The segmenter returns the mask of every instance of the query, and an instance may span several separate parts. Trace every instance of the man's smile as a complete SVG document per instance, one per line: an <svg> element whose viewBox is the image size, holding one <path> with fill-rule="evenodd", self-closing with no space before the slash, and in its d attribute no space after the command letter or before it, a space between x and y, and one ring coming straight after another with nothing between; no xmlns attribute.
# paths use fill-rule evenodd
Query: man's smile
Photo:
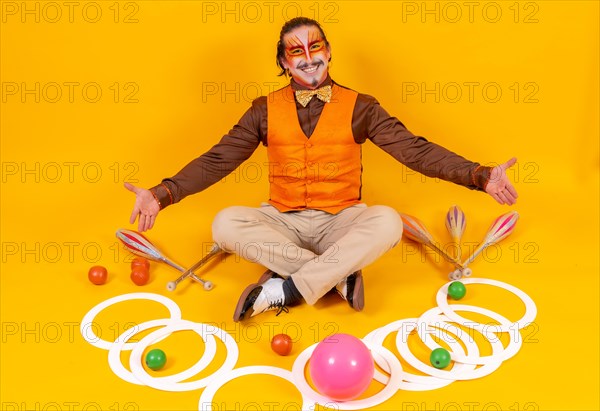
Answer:
<svg viewBox="0 0 600 411"><path fill-rule="evenodd" d="M298 69L303 71L304 73L311 74L315 73L323 63L319 61L309 65L298 65L297 67Z"/></svg>

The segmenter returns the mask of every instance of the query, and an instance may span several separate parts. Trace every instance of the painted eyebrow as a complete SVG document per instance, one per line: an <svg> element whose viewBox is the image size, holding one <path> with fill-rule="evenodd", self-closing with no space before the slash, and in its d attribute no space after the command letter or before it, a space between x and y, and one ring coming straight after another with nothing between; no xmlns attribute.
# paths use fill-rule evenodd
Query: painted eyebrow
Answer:
<svg viewBox="0 0 600 411"><path fill-rule="evenodd" d="M309 46L310 46L316 42L324 40L322 35L320 31L315 28L309 32L308 40Z"/></svg>
<svg viewBox="0 0 600 411"><path fill-rule="evenodd" d="M302 43L300 39L297 36L289 39L288 38L288 43L290 43L291 44L287 47L289 48L298 47L302 47Z"/></svg>

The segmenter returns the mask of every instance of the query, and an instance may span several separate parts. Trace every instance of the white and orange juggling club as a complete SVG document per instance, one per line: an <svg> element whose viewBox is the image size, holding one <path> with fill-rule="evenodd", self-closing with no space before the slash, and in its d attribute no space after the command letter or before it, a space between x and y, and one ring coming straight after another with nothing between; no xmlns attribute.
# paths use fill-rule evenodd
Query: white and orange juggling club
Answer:
<svg viewBox="0 0 600 411"><path fill-rule="evenodd" d="M515 211L511 211L498 217L493 223L489 229L483 241L482 242L469 258L462 263L463 267L465 267L473 261L483 250L489 246L499 242L511 234L514 230L516 223L519 218L519 214Z"/></svg>
<svg viewBox="0 0 600 411"><path fill-rule="evenodd" d="M463 266L455 257L451 256L443 250L437 246L435 241L423 223L415 217L405 214L399 213L403 223L403 234L408 238L429 247L435 251L445 259L459 269L463 269Z"/></svg>
<svg viewBox="0 0 600 411"><path fill-rule="evenodd" d="M462 254L461 249L460 243L466 226L466 220L464 212L460 208L459 206L453 205L448 211L446 215L445 224L448 231L457 250L456 253L456 260L460 260Z"/></svg>

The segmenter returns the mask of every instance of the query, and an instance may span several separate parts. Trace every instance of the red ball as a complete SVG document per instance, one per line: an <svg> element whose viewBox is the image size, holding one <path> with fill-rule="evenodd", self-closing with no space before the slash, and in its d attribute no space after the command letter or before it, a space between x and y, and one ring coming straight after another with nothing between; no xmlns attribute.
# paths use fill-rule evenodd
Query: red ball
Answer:
<svg viewBox="0 0 600 411"><path fill-rule="evenodd" d="M290 336L286 334L279 334L274 336L271 342L271 347L273 351L282 356L286 356L291 353L293 344Z"/></svg>
<svg viewBox="0 0 600 411"><path fill-rule="evenodd" d="M149 271L150 267L150 263L149 262L146 258L141 257L137 257L132 260L131 265L131 269L133 270L137 268L142 268L148 271Z"/></svg>
<svg viewBox="0 0 600 411"><path fill-rule="evenodd" d="M102 285L106 283L108 273L106 268L102 266L94 266L89 269L88 273L88 277L89 281L96 285Z"/></svg>
<svg viewBox="0 0 600 411"><path fill-rule="evenodd" d="M136 285L141 286L147 284L149 280L149 271L139 267L132 270L131 275L131 279Z"/></svg>

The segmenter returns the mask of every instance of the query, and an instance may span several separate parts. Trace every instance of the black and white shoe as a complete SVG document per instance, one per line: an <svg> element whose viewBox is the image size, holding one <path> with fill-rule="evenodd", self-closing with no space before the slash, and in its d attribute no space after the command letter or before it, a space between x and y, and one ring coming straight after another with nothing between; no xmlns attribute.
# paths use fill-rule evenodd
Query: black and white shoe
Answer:
<svg viewBox="0 0 600 411"><path fill-rule="evenodd" d="M274 273L274 276L267 276L266 272L261 279L266 278L266 282L252 284L247 287L242 293L236 307L233 318L235 322L249 318L266 311L274 310L278 310L277 315L283 312L289 311L285 303L285 294L283 288L283 279Z"/></svg>
<svg viewBox="0 0 600 411"><path fill-rule="evenodd" d="M362 311L364 307L364 285L361 269L351 274L336 285L335 290L355 311Z"/></svg>

